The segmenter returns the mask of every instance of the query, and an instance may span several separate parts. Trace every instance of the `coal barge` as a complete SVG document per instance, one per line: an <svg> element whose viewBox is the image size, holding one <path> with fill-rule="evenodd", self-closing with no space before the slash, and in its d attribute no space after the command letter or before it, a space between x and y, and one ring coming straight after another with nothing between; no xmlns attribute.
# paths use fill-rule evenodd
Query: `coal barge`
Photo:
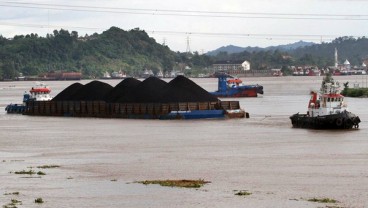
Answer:
<svg viewBox="0 0 368 208"><path fill-rule="evenodd" d="M179 76L167 83L155 77L150 77L142 81L132 78L126 78L114 87L99 81L93 81L85 85L78 83L72 84L61 92L50 101L31 101L27 102L27 107L24 113L25 115L44 116L94 117L105 118L152 119L198 119L221 118L240 118L249 117L248 113L241 109L238 101L222 101L205 90L190 80L183 76Z"/></svg>
<svg viewBox="0 0 368 208"><path fill-rule="evenodd" d="M312 91L311 93L311 97L309 101L307 114L295 114L290 117L293 127L299 128L322 129L346 129L359 128L360 118L354 114L348 111L346 103L344 103L344 96L340 94L339 89L340 85L331 78L328 74L324 79L319 93Z"/></svg>

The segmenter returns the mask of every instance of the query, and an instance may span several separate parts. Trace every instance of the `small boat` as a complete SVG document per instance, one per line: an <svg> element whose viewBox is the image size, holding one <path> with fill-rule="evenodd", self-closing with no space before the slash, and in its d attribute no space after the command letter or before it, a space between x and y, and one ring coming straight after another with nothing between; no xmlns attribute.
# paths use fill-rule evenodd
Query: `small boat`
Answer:
<svg viewBox="0 0 368 208"><path fill-rule="evenodd" d="M240 79L232 77L226 74L217 74L218 80L218 90L210 93L218 97L257 97L259 93L260 94L263 94L263 86L257 84L255 85L245 85Z"/></svg>
<svg viewBox="0 0 368 208"><path fill-rule="evenodd" d="M50 95L51 89L46 85L44 83L36 82L36 85L30 89L29 93L25 92L23 96L23 103L21 104L10 104L6 106L5 111L8 113L18 113L23 114L21 113L25 112L27 106L27 102L32 101L48 101L52 99Z"/></svg>
<svg viewBox="0 0 368 208"><path fill-rule="evenodd" d="M340 94L339 87L340 89L339 83L334 81L330 74L327 74L322 83L322 85L319 93L312 91L308 106L308 110L306 114L300 114L298 113L291 116L290 117L293 127L299 128L322 129L344 129L359 128L360 118L354 114L348 111L347 105L344 102L344 96Z"/></svg>

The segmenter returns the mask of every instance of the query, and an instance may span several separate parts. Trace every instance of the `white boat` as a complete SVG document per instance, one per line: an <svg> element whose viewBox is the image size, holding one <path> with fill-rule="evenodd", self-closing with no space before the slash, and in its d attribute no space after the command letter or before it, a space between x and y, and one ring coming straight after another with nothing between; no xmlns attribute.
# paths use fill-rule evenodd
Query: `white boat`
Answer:
<svg viewBox="0 0 368 208"><path fill-rule="evenodd" d="M339 83L335 82L330 75L326 75L324 79L319 94L315 91L311 91L311 97L309 101L307 114L300 114L298 113L291 116L290 117L293 127L301 128L324 129L344 129L359 128L360 118L354 114L348 111L346 103L344 101L344 96L340 94L339 87L340 89Z"/></svg>

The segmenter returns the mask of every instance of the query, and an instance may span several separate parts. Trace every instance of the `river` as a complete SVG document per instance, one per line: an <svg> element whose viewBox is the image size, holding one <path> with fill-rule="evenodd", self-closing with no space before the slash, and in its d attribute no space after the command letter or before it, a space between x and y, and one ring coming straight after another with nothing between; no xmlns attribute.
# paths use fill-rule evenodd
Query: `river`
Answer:
<svg viewBox="0 0 368 208"><path fill-rule="evenodd" d="M43 206L56 208L73 207L91 208L100 207L252 207L368 207L368 124L367 98L346 98L349 110L359 116L362 121L358 130L312 130L292 128L289 116L297 112L306 113L310 89L318 90L321 84L322 77L251 77L242 79L246 84L263 84L265 94L256 98L223 99L227 100L239 100L242 108L250 114L250 119L210 120L142 120L57 117L42 117L6 114L4 110L7 104L21 102L23 92L28 90L35 82L0 82L0 206L8 204L12 198L22 201L21 207L41 207L33 201L39 197L45 201ZM212 182L198 189L170 188L157 185L142 185L134 181L157 179L202 179ZM46 82L51 88L54 96L75 81L50 81ZM340 76L334 78L342 84L347 81L365 86L367 77L357 76ZM192 79L209 92L217 89L217 79ZM35 171L42 171L47 174L42 176L34 175L30 176L14 174L15 171L28 170L30 166ZM336 199L337 203L324 204L307 201L312 198L323 198ZM252 194L248 196L238 196L234 194L240 190L246 190ZM58 168L40 169L36 167L44 165L58 165ZM102 80L114 86L121 80ZM92 80L81 80L82 85ZM12 195L13 192L19 192L19 195Z"/></svg>

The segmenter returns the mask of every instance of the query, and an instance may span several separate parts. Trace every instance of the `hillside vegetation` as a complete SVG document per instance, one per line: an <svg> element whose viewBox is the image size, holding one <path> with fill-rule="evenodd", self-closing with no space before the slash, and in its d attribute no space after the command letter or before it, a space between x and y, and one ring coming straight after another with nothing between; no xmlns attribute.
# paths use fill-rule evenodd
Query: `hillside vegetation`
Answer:
<svg viewBox="0 0 368 208"><path fill-rule="evenodd" d="M255 51L245 51L238 53L219 52L216 56L213 57L214 60L248 60L251 64L251 68L257 70L261 69L282 68L286 68L289 66L302 66L304 65L317 66L321 68L325 68L334 65L334 59L335 47L338 51L338 59L339 63L343 63L347 58L352 66L361 66L364 60L368 63L368 39L364 37L359 38L347 37L340 37L329 43L314 44L314 45L300 47L292 50L286 50L278 49L272 50L270 46L266 51L266 49Z"/></svg>
<svg viewBox="0 0 368 208"><path fill-rule="evenodd" d="M283 46L289 49L284 51L278 47L269 47L265 49L257 48L257 50L235 53L219 52L215 56L201 55L197 52L190 54L171 51L169 47L159 44L144 31L137 28L127 31L116 27L112 27L100 34L95 33L91 35L79 36L77 31L54 30L53 34L49 34L45 37L40 37L36 34L18 35L10 39L0 36L0 79L13 79L21 73L26 76L38 75L45 72L58 71L71 71L82 72L84 78L101 77L105 70L109 72L122 70L131 76L139 76L146 69L151 69L155 74L160 70L164 72L173 70L182 71L188 66L192 69L184 73L189 76L196 73L211 72L211 66L215 61L232 60L248 60L251 64L251 70L262 70L276 68L283 68L286 72L289 66L313 65L321 68L334 65L334 49L338 48L339 60L342 64L347 58L352 65L361 65L368 56L368 39L364 37L360 38L344 37L338 38L331 42L311 45L304 45L295 49L291 49L290 45Z"/></svg>
<svg viewBox="0 0 368 208"><path fill-rule="evenodd" d="M127 31L122 30L116 27L112 27L101 34L96 33L92 35L83 37L79 37L76 31L71 32L62 29L59 31L55 30L52 34L48 34L47 37L40 37L36 34L24 35L15 36L12 40L0 36L0 76L7 78L11 78L22 72L25 75L37 75L42 72L61 70L66 71L75 71L82 72L83 75L92 77L99 76L105 71L114 71L123 70L130 74L135 74L147 68L155 71L167 69L172 69L175 62L175 53L171 51L168 47L157 43L154 39L149 37L146 32L138 29Z"/></svg>

